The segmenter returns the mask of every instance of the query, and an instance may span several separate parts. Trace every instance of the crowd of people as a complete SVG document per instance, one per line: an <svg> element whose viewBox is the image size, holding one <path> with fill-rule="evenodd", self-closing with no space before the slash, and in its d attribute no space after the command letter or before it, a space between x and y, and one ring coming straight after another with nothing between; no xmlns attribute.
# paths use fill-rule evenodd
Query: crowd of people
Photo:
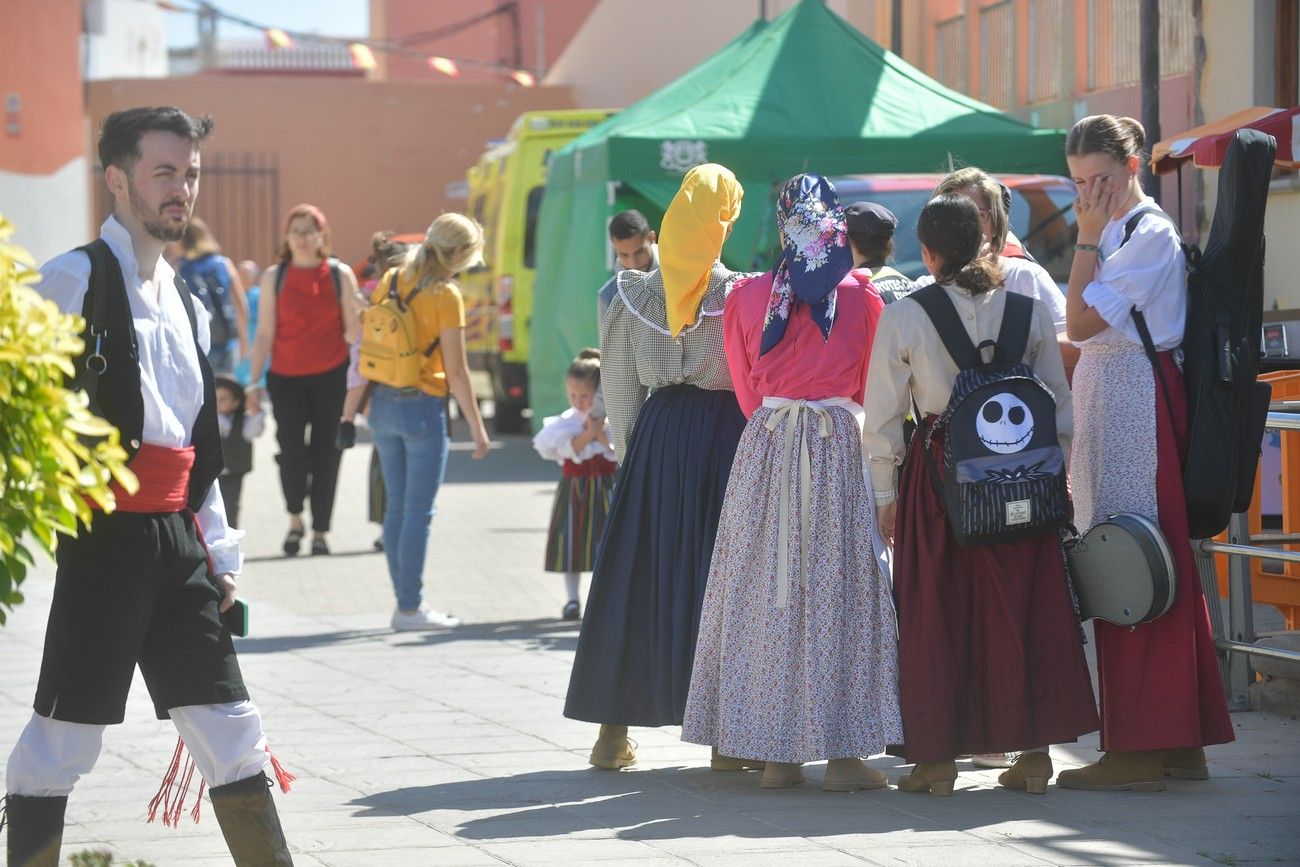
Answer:
<svg viewBox="0 0 1300 867"><path fill-rule="evenodd" d="M1004 767L1002 786L1042 794L1054 772L1046 747L1101 729L1101 760L1057 776L1059 786L1095 790L1163 790L1165 777L1208 778L1203 747L1233 740L1205 603L1191 558L1179 465L1187 430L1178 354L1187 304L1182 252L1169 221L1129 218L1154 206L1136 181L1145 137L1137 121L1100 114L1077 122L1065 155L1078 189L1076 254L1065 294L1009 234L1006 188L975 167L950 173L921 211L915 228L929 276L914 283L887 265L898 220L878 203L842 204L827 178L803 172L779 187L775 219L781 248L767 273L737 274L720 261L744 197L734 173L715 163L690 169L656 232L635 211L616 216L609 229L622 269L595 294L601 348L582 351L565 373L570 410L546 421L533 445L561 465L543 567L566 577L565 619L582 621L564 715L600 725L589 763L618 770L638 761L629 727L681 725L683 740L711 747L714 771L759 770L763 789L802 784L804 764L826 760L826 790L879 789L889 781L863 758L890 751L913 764L898 789L951 795L961 755ZM10 863L56 863L68 793L96 761L104 726L122 721L132 671L139 664L160 719L172 718L197 768L237 863L290 863L265 768L287 789L241 678L227 619L242 561L237 504L270 396L288 524L284 554L301 552L311 505L311 554L327 555L340 454L353 443L358 412L369 420L382 490L382 542L395 595L394 629L449 628L460 621L424 605L422 585L430 525L448 454L448 399L456 399L480 459L490 446L469 381L458 274L481 260L483 228L462 213L437 216L420 242L405 248L378 234L367 274L333 259L328 220L314 205L290 211L276 262L259 275L226 259L207 228L191 218L209 120L158 107L117 112L104 121L98 152L116 206L96 242L46 263L38 289L65 311L84 313L98 339L76 362L77 383L120 432L141 485L62 546L34 713L12 752L6 776ZM1039 429L1068 479L1080 531L1118 510L1157 519L1177 559L1177 599L1168 614L1130 629L1096 623L1100 715L1088 672L1060 536L1054 527L974 544L940 476L954 433L945 419L975 370L1018 364L1050 401L1049 419L1005 401L984 422L1013 424L1020 439L994 441L994 452L1013 454ZM193 774L175 766L160 795L166 818ZM1154 371L1137 329L1145 322L1158 352ZM579 574L593 573L585 611L580 610ZM175 269L163 253L169 243L182 244Z"/></svg>
<svg viewBox="0 0 1300 867"><path fill-rule="evenodd" d="M886 266L897 219L876 202L841 204L830 182L815 173L792 177L777 194L778 258L767 274L736 274L721 264L721 251L741 207L742 187L725 167L707 164L688 171L654 245L659 267L621 270L599 293L601 390L618 471L610 503L594 502L605 533L591 548L593 572L564 714L601 725L589 762L613 770L637 763L629 726L682 725L682 739L712 747L714 770L762 769L760 786L780 789L803 782L802 764L827 760L824 788L836 791L882 787L888 781L861 758L890 751L915 765L896 784L905 791L952 794L959 756L1003 771L1002 786L1043 794L1054 771L1047 747L1101 729L1101 760L1056 777L1063 787L1108 791L1164 789L1166 777L1206 779L1205 746L1233 740L1213 649L1207 609L1191 558L1179 470L1186 424L1177 352L1187 305L1180 240L1168 221L1147 217L1125 238L1124 222L1155 205L1137 182L1144 132L1132 119L1100 115L1081 120L1069 134L1066 157L1077 186L1078 241L1068 289L1064 294L1009 231L1007 189L978 167L954 171L939 184L915 226L928 275L914 283ZM1017 432L990 450L1014 455L1037 430L1053 433L1034 472L1067 474L1080 531L1121 510L1156 518L1177 553L1177 602L1169 614L1129 629L1098 621L1099 717L1059 532L1053 526L980 544L955 532L973 520L941 488L950 406L968 391L969 373L989 363L1021 365L1048 397L1051 417L1036 420L1015 396L989 400L982 422ZM1148 323L1159 354L1154 372L1134 323L1134 311ZM564 466L581 466L576 434Z"/></svg>

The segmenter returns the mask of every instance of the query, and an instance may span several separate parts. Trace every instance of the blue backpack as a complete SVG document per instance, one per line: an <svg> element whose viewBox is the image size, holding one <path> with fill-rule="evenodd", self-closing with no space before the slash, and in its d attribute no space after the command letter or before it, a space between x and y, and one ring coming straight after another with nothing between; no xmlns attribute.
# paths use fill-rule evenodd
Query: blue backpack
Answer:
<svg viewBox="0 0 1300 867"><path fill-rule="evenodd" d="M192 294L200 300L209 314L211 325L211 346L215 348L226 344L237 337L234 306L230 298L230 277L223 257L215 252L195 259L186 259L181 265L180 274Z"/></svg>
<svg viewBox="0 0 1300 867"><path fill-rule="evenodd" d="M959 369L947 408L927 435L925 453L932 484L944 502L954 537L961 546L1001 543L1054 531L1066 525L1072 517L1064 458L1056 430L1056 401L1047 387L1023 361L1033 319L1033 299L1008 292L998 339L973 345L950 298L941 286L932 284L906 296L921 304ZM936 467L929 439L941 431L944 435L944 466ZM991 346L994 350L992 361L984 363L982 351Z"/></svg>

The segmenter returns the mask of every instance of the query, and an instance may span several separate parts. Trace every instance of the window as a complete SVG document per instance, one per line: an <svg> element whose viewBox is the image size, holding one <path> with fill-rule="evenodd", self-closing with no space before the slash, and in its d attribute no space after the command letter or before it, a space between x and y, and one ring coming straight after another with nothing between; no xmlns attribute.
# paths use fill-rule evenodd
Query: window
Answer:
<svg viewBox="0 0 1300 867"><path fill-rule="evenodd" d="M530 269L535 268L535 256L537 232L537 224L542 198L544 191L544 186L536 186L530 190L527 198L525 220L525 227L523 256L524 266Z"/></svg>
<svg viewBox="0 0 1300 867"><path fill-rule="evenodd" d="M969 43L965 16L959 16L948 21L938 24L936 28L936 77L943 85L963 93L968 92L968 71L967 52Z"/></svg>
<svg viewBox="0 0 1300 867"><path fill-rule="evenodd" d="M1030 0L1028 15L1028 103L1035 104L1054 101L1063 98L1061 49L1065 11L1063 0Z"/></svg>
<svg viewBox="0 0 1300 867"><path fill-rule="evenodd" d="M1140 81L1140 0L1088 0L1088 79L1090 90L1101 90L1134 85ZM1194 31L1193 0L1164 0L1159 4L1160 18L1160 65L1162 77L1189 73L1192 69Z"/></svg>
<svg viewBox="0 0 1300 867"><path fill-rule="evenodd" d="M980 82L980 99L1003 110L1013 108L1015 102L1015 21L1014 4L1008 0L980 10L980 43L981 47Z"/></svg>

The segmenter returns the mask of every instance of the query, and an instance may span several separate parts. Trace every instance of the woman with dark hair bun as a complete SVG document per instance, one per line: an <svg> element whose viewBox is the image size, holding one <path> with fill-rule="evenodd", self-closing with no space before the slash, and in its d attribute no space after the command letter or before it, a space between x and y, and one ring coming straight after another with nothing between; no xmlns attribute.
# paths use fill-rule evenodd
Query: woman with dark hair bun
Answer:
<svg viewBox="0 0 1300 867"><path fill-rule="evenodd" d="M903 791L952 794L957 755L1035 750L1043 744L1068 741L1097 728L1098 722L1080 633L1069 594L1061 541L1055 532L1004 543L959 546L950 527L944 499L936 491L928 463L943 466L945 431L935 426L948 405L959 370L922 303L946 304L954 310L973 346L998 339L1004 314L1012 303L1033 305L1022 359L1056 399L1056 432L1067 454L1072 426L1070 394L1050 315L1040 301L1023 301L1004 290L999 262L981 256L980 216L975 204L960 194L931 198L917 220L923 258L936 282L884 308L873 347L866 390L864 444L883 534L894 543L893 586L899 624L900 695L904 733L903 755L916 767L897 781ZM1000 783L1036 793L1044 793L1053 768L1046 751L1025 752ZM919 428L907 447L903 435L903 420L915 406ZM896 485L896 468L904 466Z"/></svg>
<svg viewBox="0 0 1300 867"><path fill-rule="evenodd" d="M1066 157L1079 192L1076 208L1079 230L1067 299L1067 334L1082 350L1075 378L1080 424L1071 476L1078 530L1086 531L1108 514L1130 511L1157 520L1174 556L1178 572L1174 606L1157 619L1128 628L1099 621L1095 624L1098 676L1102 702L1101 747L1105 752L1097 764L1061 773L1060 786L1092 790L1161 790L1166 777L1197 780L1209 778L1203 746L1233 741L1234 733L1228 713L1207 607L1192 554L1183 490L1180 453L1187 447L1187 411L1180 356L1187 306L1185 261L1174 224L1141 189L1137 177L1146 133L1133 118L1097 115L1078 121L1067 138ZM1157 368L1144 349L1140 325L1147 330Z"/></svg>

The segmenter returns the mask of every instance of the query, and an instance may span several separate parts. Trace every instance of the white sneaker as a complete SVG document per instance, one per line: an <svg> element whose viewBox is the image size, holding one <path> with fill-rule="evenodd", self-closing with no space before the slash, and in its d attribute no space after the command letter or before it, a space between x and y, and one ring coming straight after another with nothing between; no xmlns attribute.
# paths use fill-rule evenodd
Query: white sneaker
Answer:
<svg viewBox="0 0 1300 867"><path fill-rule="evenodd" d="M1020 756L1019 752L1005 753L977 754L971 756L971 763L977 767L995 769L1012 767L1015 761Z"/></svg>
<svg viewBox="0 0 1300 867"><path fill-rule="evenodd" d="M461 625L461 620L452 614L440 612L422 607L415 612L407 613L399 610L394 612L391 622L391 627L398 631L414 631L456 627Z"/></svg>

